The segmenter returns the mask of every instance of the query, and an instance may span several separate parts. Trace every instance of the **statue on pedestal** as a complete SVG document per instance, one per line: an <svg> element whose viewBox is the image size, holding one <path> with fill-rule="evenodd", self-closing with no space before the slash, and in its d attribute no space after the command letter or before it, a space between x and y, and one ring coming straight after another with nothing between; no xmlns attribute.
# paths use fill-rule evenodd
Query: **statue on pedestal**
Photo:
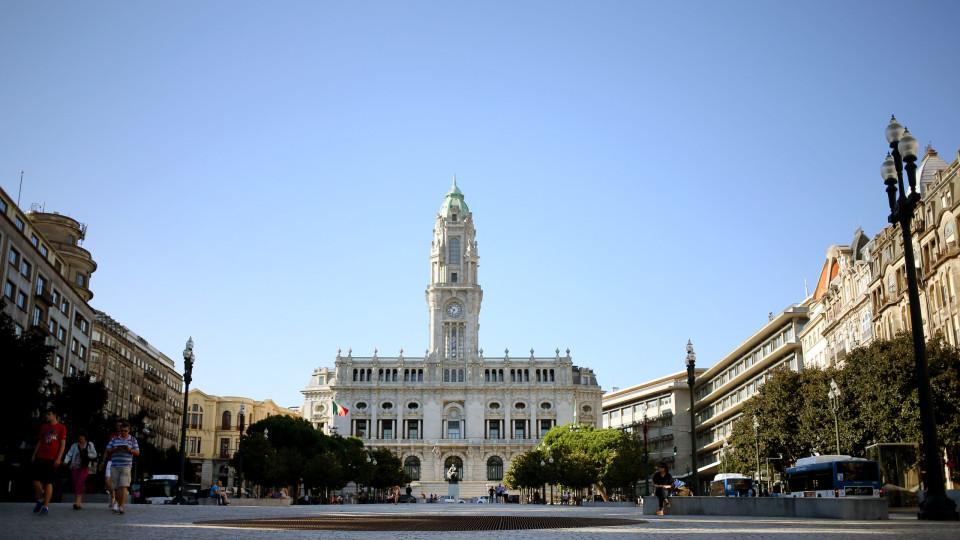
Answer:
<svg viewBox="0 0 960 540"><path fill-rule="evenodd" d="M450 467L446 473L446 477L449 483L453 484L457 484L459 481L459 477L456 465L452 463Z"/></svg>

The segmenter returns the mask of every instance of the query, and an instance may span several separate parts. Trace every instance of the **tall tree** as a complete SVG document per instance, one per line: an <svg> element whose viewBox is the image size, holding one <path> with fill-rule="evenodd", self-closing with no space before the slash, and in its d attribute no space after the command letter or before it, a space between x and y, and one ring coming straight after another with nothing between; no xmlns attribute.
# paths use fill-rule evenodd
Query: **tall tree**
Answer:
<svg viewBox="0 0 960 540"><path fill-rule="evenodd" d="M778 471L793 465L797 459L817 453L836 454L838 430L841 454L863 457L868 446L877 443L919 442L920 424L912 336L904 332L891 340L878 340L865 347L854 349L845 357L842 369L806 369L800 374L783 368L774 371L755 397L744 404L742 419L734 425L731 437L734 449L728 457L731 469L750 474L756 469L756 445L759 438L760 458L782 454L783 460L770 463ZM927 342L928 364L939 442L942 447L960 444L960 349L949 345L939 333ZM840 391L836 425L828 396L831 380L835 381ZM755 436L752 417L757 417L760 425Z"/></svg>
<svg viewBox="0 0 960 540"><path fill-rule="evenodd" d="M378 489L384 489L399 485L403 486L410 482L410 478L403 468L401 460L392 450L385 448L379 448L370 452L371 457L376 460L376 464L371 482L371 486Z"/></svg>
<svg viewBox="0 0 960 540"><path fill-rule="evenodd" d="M60 412L61 422L65 424L72 433L80 429L85 429L91 434L100 435L100 431L105 423L103 411L108 399L107 391L102 381L93 382L88 374L80 374L65 378L63 389L54 399L54 408ZM100 439L92 438L94 442Z"/></svg>
<svg viewBox="0 0 960 540"><path fill-rule="evenodd" d="M39 411L46 405L41 386L47 375L45 370L54 348L45 344L46 332L38 327L32 327L18 336L12 319L6 312L6 301L0 297L0 356L3 360L4 373L0 380L0 408L5 414L4 427L0 436L0 453L3 457L2 467L6 468L22 457L21 445L25 442L31 448L40 424Z"/></svg>

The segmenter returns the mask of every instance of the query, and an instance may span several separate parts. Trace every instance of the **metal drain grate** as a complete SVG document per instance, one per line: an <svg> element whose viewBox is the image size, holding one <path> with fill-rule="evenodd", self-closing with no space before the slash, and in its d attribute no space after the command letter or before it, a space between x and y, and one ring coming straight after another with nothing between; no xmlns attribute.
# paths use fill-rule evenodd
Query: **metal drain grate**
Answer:
<svg viewBox="0 0 960 540"><path fill-rule="evenodd" d="M381 515L345 516L334 515L290 518L199 521L196 525L276 530L326 530L349 531L470 531L579 528L587 527L633 525L647 523L643 520L607 518L536 516L484 516L462 515L429 515L421 516Z"/></svg>

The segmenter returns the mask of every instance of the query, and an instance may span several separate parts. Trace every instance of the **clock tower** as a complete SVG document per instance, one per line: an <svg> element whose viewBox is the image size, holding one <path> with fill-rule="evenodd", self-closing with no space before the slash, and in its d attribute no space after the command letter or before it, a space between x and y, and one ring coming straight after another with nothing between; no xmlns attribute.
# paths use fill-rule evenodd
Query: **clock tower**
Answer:
<svg viewBox="0 0 960 540"><path fill-rule="evenodd" d="M454 177L453 183L437 215L430 255L431 278L426 293L429 316L429 353L437 358L446 361L462 361L477 355L479 325L478 320L483 291L477 281L478 253L472 216Z"/></svg>

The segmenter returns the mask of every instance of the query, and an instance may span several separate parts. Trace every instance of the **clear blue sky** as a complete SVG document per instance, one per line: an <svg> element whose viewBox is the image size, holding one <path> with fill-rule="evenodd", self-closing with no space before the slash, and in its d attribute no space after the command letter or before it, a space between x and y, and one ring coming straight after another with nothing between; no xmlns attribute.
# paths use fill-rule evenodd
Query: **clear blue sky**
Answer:
<svg viewBox="0 0 960 540"><path fill-rule="evenodd" d="M888 210L879 171L887 147L882 133L892 113L950 163L960 148L959 2L161 2L36 2L5 2L0 8L0 187L16 197L21 169L25 170L21 207L37 202L90 225L85 244L100 266L92 278L93 304L178 360L188 335L196 340L195 386L209 393L271 399L295 407L314 367L332 366L338 346L360 355L421 354L427 343L428 256L434 219L454 173L475 217L484 294L480 338L487 355L571 349L575 363L595 368L603 388L627 386L683 369L687 338L695 343L700 365L711 365L767 322L767 313L804 300L804 277L813 289L828 245L849 243L858 226L871 236L885 226Z"/></svg>

